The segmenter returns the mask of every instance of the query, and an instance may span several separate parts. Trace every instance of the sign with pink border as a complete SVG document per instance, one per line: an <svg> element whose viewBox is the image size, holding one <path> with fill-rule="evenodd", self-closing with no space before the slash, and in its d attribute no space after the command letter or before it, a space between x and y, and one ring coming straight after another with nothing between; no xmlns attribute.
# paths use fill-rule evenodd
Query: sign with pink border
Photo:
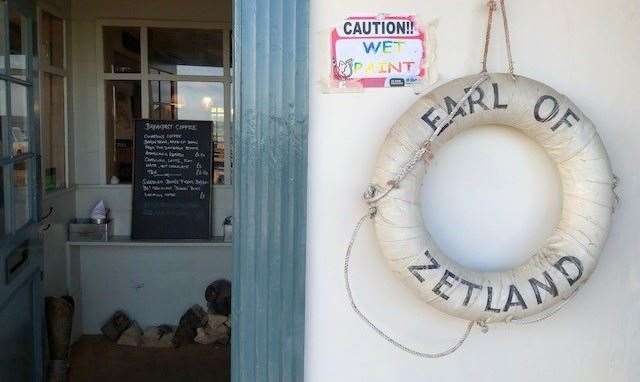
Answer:
<svg viewBox="0 0 640 382"><path fill-rule="evenodd" d="M396 15L383 14L371 16L349 16L331 31L331 72L330 76L333 87L389 87L408 86L424 80L427 72L426 67L425 31L417 24L415 15Z"/></svg>

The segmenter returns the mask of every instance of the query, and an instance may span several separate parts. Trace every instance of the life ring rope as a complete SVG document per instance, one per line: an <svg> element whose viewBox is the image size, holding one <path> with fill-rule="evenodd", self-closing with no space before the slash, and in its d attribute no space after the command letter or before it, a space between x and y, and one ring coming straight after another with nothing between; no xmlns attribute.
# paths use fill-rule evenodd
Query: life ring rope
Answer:
<svg viewBox="0 0 640 382"><path fill-rule="evenodd" d="M481 328L482 333L487 333L489 329L489 325L485 321L479 320L469 320L463 334L456 343L444 351L431 353L420 351L402 343L394 338L371 321L365 313L360 308L354 298L350 280L350 264L352 252L358 234L365 221L374 217L378 212L376 207L369 207L369 211L359 219L355 226L346 250L344 262L343 274L347 296L350 304L356 315L376 333L388 342L397 348L408 353L421 358L441 358L450 355L460 348L470 335L472 328L476 325ZM523 325L533 324L541 322L554 316L566 307L567 304L572 301L580 287L578 287L561 303L550 310L541 313L528 319L512 319L508 323Z"/></svg>
<svg viewBox="0 0 640 382"><path fill-rule="evenodd" d="M446 117L440 120L433 132L425 142L416 150L408 156L409 160L402 164L388 182L383 187L378 184L371 184L363 195L364 200L369 206L368 212L358 220L347 247L344 264L344 278L348 299L352 308L360 319L364 322L380 336L397 348L415 356L423 358L437 358L447 356L458 350L470 335L473 326L477 325L482 328L485 333L488 329L488 322L482 319L468 321L465 331L458 341L446 350L432 353L424 352L414 349L402 343L376 326L359 307L353 295L350 279L350 263L352 251L358 234L364 222L377 216L380 217L378 207L380 202L388 196L394 189L398 188L403 179L411 174L416 164L425 159L425 155L431 155L431 144L443 129L452 119L477 88L489 78L488 74L481 73L478 78ZM526 318L508 318L503 322L523 325L541 322L552 317L565 308L570 301L574 298L579 287L577 287L560 302L550 309L532 315ZM606 207L611 207L613 213L619 203L619 199L615 189L620 180L612 173L612 178L611 182L601 181L596 183L604 185L610 184L613 191L613 202L611 206L593 200L589 202ZM588 217L583 217L601 229L605 228L599 226L599 222ZM552 261L548 263L547 269L553 267ZM583 245L580 241L576 239L576 245ZM578 195L574 196L579 199L584 197ZM500 292L506 292L501 287ZM539 259L550 261L542 257ZM456 280L458 285L462 281Z"/></svg>
<svg viewBox="0 0 640 382"><path fill-rule="evenodd" d="M385 197L394 189L398 187L400 183L415 166L430 150L430 145L440 133L445 126L447 126L469 98L483 82L487 80L489 74L483 73L477 81L476 80L462 98L458 101L453 109L439 125L437 129L431 134L427 141L423 143L419 149L414 152L411 158L400 170L393 179L387 183L387 187L379 192L376 185L371 185L364 194L365 201L370 205L379 201Z"/></svg>
<svg viewBox="0 0 640 382"><path fill-rule="evenodd" d="M397 348L415 356L423 358L440 358L451 354L460 348L469 336L474 325L478 325L484 334L488 332L488 326L486 322L481 320L469 321L463 334L457 342L446 350L440 352L430 353L416 350L400 342L375 325L360 309L353 296L350 281L350 262L352 250L361 227L366 220L374 217L378 211L374 204L386 197L393 189L398 187L400 182L407 176L419 161L423 159L426 153L430 151L430 145L442 130L449 123L480 85L488 78L488 74L482 73L451 111L440 123L437 128L412 156L410 161L404 164L398 174L388 183L386 188L378 194L377 186L371 185L363 195L364 199L370 206L368 212L360 218L355 227L346 250L344 265L344 278L348 300L352 308L359 318L363 321L380 336Z"/></svg>
<svg viewBox="0 0 640 382"><path fill-rule="evenodd" d="M368 219L372 218L377 212L376 207L370 207L369 212L361 217L357 222L346 250L344 265L344 279L348 298L352 308L359 318L367 324L371 329L388 342L397 348L408 353L421 358L439 358L447 356L451 354L460 348L469 336L474 325L481 327L484 334L488 331L488 327L486 323L482 321L469 321L466 326L464 333L456 343L444 351L431 353L416 350L409 346L403 344L381 329L376 326L359 307L353 296L350 280L350 261L353 247L360 229L364 222Z"/></svg>

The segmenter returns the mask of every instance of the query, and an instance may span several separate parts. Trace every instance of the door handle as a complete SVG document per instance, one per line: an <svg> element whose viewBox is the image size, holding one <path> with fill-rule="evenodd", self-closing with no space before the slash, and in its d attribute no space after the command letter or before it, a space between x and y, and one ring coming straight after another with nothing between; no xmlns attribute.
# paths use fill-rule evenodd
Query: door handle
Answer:
<svg viewBox="0 0 640 382"><path fill-rule="evenodd" d="M43 216L39 219L39 222L42 222L47 219L53 214L55 213L55 209L51 206L50 205L48 212Z"/></svg>
<svg viewBox="0 0 640 382"><path fill-rule="evenodd" d="M6 272L6 283L9 284L24 268L27 265L30 254L29 246L28 245L28 240L22 244L11 254L6 258L5 266Z"/></svg>
<svg viewBox="0 0 640 382"><path fill-rule="evenodd" d="M50 205L48 212L43 216L39 219L39 223L43 222L55 213L55 209L51 206ZM41 232L45 232L51 228L51 224L49 223L45 225L44 224L39 227L39 231Z"/></svg>
<svg viewBox="0 0 640 382"><path fill-rule="evenodd" d="M29 256L29 252L28 249L24 249L20 252L20 256L15 263L11 264L10 268L9 269L9 274L12 275L19 269L27 262Z"/></svg>

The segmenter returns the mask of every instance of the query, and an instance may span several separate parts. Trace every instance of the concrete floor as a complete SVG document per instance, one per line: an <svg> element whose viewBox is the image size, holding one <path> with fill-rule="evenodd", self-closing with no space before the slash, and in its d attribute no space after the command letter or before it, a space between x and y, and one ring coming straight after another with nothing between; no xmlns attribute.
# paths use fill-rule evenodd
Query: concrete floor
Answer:
<svg viewBox="0 0 640 382"><path fill-rule="evenodd" d="M104 381L131 382L161 381L162 382L183 381L196 382L200 381L215 382L226 382L230 380L230 346L191 344L174 349L158 348L137 348L118 345L101 336L83 336L72 346L71 355L70 382L100 382Z"/></svg>

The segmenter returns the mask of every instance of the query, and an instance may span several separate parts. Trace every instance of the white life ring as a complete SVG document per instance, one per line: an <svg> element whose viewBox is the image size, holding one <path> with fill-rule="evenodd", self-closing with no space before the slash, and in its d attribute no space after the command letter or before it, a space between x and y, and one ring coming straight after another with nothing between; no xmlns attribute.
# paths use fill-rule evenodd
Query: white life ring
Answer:
<svg viewBox="0 0 640 382"><path fill-rule="evenodd" d="M615 179L603 144L593 124L568 98L542 83L524 77L505 74L489 74L487 79L478 86L430 146L436 156L438 148L460 132L475 126L498 124L517 128L540 144L556 164L561 178L562 192L562 212L560 220L553 233L525 264L504 272L481 273L457 264L440 251L425 228L420 206L421 184L429 163L420 160L399 184L384 197L374 203L377 211L373 219L377 237L383 254L392 270L425 301L445 313L469 320L486 322L507 321L537 314L568 298L593 272L607 236L615 200L613 189ZM420 98L395 124L386 139L377 159L372 185L380 192L394 178L435 130L438 122L444 120L454 108L457 102L480 77L473 75L446 83Z"/></svg>

